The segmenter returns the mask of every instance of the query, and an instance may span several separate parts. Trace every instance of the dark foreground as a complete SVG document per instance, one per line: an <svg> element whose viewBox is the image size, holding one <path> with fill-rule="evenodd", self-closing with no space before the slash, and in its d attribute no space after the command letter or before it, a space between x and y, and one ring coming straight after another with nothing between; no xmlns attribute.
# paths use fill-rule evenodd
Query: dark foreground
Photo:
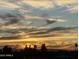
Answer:
<svg viewBox="0 0 79 59"><path fill-rule="evenodd" d="M64 51L54 52L31 52L31 51L27 53L21 52L16 52L12 54L6 54L6 56L4 56L0 57L0 59L4 58L7 59L78 59L77 56L77 51L69 52Z"/></svg>
<svg viewBox="0 0 79 59"><path fill-rule="evenodd" d="M45 44L43 44L40 50L38 50L36 45L35 44L34 48L29 47L28 49L27 45L24 49L20 50L15 49L15 50L10 47L6 46L3 46L5 47L1 50L0 51L0 59L78 59L78 51L76 50L72 51L62 50L57 49L49 50L45 47Z"/></svg>
<svg viewBox="0 0 79 59"><path fill-rule="evenodd" d="M47 51L27 51L26 53L25 51L15 52L14 53L7 53L5 54L5 53L1 54L1 55L3 55L3 56L0 56L0 59L5 58L5 59L78 59L77 57L78 57L78 54L77 51L71 51L70 53L69 51L55 51L53 50L52 52L50 51L50 52L47 52ZM5 56L4 56L5 55Z"/></svg>

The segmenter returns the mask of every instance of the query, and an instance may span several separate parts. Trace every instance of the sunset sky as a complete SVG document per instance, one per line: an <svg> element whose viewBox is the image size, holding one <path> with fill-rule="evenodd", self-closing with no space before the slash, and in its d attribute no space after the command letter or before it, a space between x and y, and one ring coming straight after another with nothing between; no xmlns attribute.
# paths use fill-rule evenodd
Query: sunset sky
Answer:
<svg viewBox="0 0 79 59"><path fill-rule="evenodd" d="M15 27L19 27L19 29L24 26L28 27L30 26L26 24L29 24L31 20L32 23L31 26L36 26L38 27L43 25L46 24L46 20L44 19L59 19L62 20L60 19L67 21L65 22L57 22L44 26L48 28L63 27L77 27L78 25L77 26L78 18L77 20L78 16L78 5L77 0L0 0L0 26L6 27L9 28L9 27L13 28L13 26ZM10 40L10 44L12 42L29 41L36 41L49 42L46 44L50 45L52 45L50 44L54 41L52 40L59 40L58 42L59 44L59 41L66 40L70 40L71 42L71 40L75 42L76 41L77 43L77 30L73 29L71 30L73 31L69 30L67 31L69 32L64 31L60 31L54 32L50 31L52 32L48 33L47 32L43 34L42 35L49 34L47 35L51 34L52 36L50 37L43 37L45 38L41 37L40 38L32 37L32 36L25 34L30 37L31 37L31 38L20 40ZM8 40L0 40L0 43L4 43L9 41ZM9 23L9 25L8 26L4 23ZM54 34L58 35L55 38ZM14 19L13 21L12 17L13 15ZM43 17L44 18L43 21L41 18ZM36 34L36 35L40 35L42 34ZM5 30L7 29L2 28ZM39 31L41 32L42 31L38 30ZM1 36L1 32L0 34Z"/></svg>

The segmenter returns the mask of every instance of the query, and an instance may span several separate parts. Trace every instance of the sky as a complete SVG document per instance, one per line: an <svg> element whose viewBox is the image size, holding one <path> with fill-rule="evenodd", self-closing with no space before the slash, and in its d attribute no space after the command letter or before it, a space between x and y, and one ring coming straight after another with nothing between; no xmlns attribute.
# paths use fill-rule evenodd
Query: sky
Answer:
<svg viewBox="0 0 79 59"><path fill-rule="evenodd" d="M75 27L79 26L77 25L78 19L77 20L78 16L78 5L77 0L0 0L0 25L6 23L5 26L7 23L8 25L13 25L13 26L8 26L7 28L10 27L12 28L14 26L15 27L19 27L20 29L21 25L23 28L23 26L29 24L29 20L30 21L34 22L32 24L32 26L41 26L46 24L46 20L47 18L52 19L62 19L67 21L65 22L58 22L50 24L45 26L45 27L49 28L47 27L51 28L54 27L52 28L59 27L73 27L77 26ZM15 40L9 40L11 41L5 40L0 40L0 44L2 41L2 43L9 42L14 42L29 41L36 41L36 42L38 41L45 42L46 41L48 45L51 45L54 39L55 40L59 43L60 40L62 43L64 40L67 41L69 40L70 42L73 41L72 43L76 41L77 41L77 31L76 33L72 33L77 30L71 30L70 32L70 29L69 32L67 30L67 34L65 30L64 33L62 32L63 33L59 32L55 32L55 33L51 31L50 33L44 33L44 34L42 33L43 35L47 36L46 35L50 34L53 36L49 37L45 37L35 38L37 37L32 38L17 40L13 39ZM12 24L14 24L15 23L19 25L14 25ZM55 37L53 35L59 35ZM41 19L42 17L46 19ZM26 35L26 36L30 36L31 37L30 35ZM30 27L28 26L30 25L26 26L26 27ZM39 33L40 33L42 32L40 31ZM59 34L61 33L62 34L61 35ZM38 35L42 35L40 34L38 34ZM44 38L46 40L44 41ZM17 23L21 23L19 24ZM22 25L23 23L24 25ZM59 41L57 41L58 39Z"/></svg>
<svg viewBox="0 0 79 59"><path fill-rule="evenodd" d="M42 21L38 18L42 17L55 19L54 18L66 20L68 21L63 23L57 22L49 25L46 27L63 27L61 26L66 27L73 27L77 26L78 11L77 8L78 10L77 0L3 0L5 1L1 0L0 1L1 1L0 4L0 15L4 15L8 13L16 15L17 13L20 14L26 18L26 22L24 22L25 24L30 17L31 21L33 21L33 24L31 25L38 26L42 24L45 24L45 20L42 20ZM34 18L37 18L35 20L31 20ZM3 22L3 20L0 20L0 22ZM18 10L18 12L15 11Z"/></svg>

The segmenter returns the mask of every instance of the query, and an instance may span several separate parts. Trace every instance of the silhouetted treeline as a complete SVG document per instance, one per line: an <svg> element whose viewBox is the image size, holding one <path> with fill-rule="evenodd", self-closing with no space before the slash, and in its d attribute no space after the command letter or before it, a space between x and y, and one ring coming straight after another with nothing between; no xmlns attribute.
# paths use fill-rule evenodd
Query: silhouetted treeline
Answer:
<svg viewBox="0 0 79 59"><path fill-rule="evenodd" d="M35 44L33 49L30 44L28 48L27 45L26 45L24 49L18 51L17 49L15 50L9 46L4 46L2 50L0 50L0 54L6 54L7 55L9 54L13 56L6 56L1 57L1 55L0 56L0 58L5 58L16 59L78 59L78 51L72 51L58 50L55 49L51 51L47 51L49 50L47 49L45 44L42 44L41 48L39 51L37 48L37 44L36 46ZM77 44L75 44L75 47L77 47Z"/></svg>

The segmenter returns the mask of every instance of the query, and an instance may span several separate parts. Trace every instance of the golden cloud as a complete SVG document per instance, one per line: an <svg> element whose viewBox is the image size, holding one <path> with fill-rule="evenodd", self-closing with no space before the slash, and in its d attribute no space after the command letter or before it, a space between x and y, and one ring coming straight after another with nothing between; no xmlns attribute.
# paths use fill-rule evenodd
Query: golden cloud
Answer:
<svg viewBox="0 0 79 59"><path fill-rule="evenodd" d="M39 8L49 8L53 7L51 2L48 0L44 1L46 0L42 1L43 0L39 1L36 1L33 0L29 1L23 1L29 4L34 7Z"/></svg>
<svg viewBox="0 0 79 59"><path fill-rule="evenodd" d="M64 5L73 4L77 4L77 0L56 0L57 4L63 6Z"/></svg>

